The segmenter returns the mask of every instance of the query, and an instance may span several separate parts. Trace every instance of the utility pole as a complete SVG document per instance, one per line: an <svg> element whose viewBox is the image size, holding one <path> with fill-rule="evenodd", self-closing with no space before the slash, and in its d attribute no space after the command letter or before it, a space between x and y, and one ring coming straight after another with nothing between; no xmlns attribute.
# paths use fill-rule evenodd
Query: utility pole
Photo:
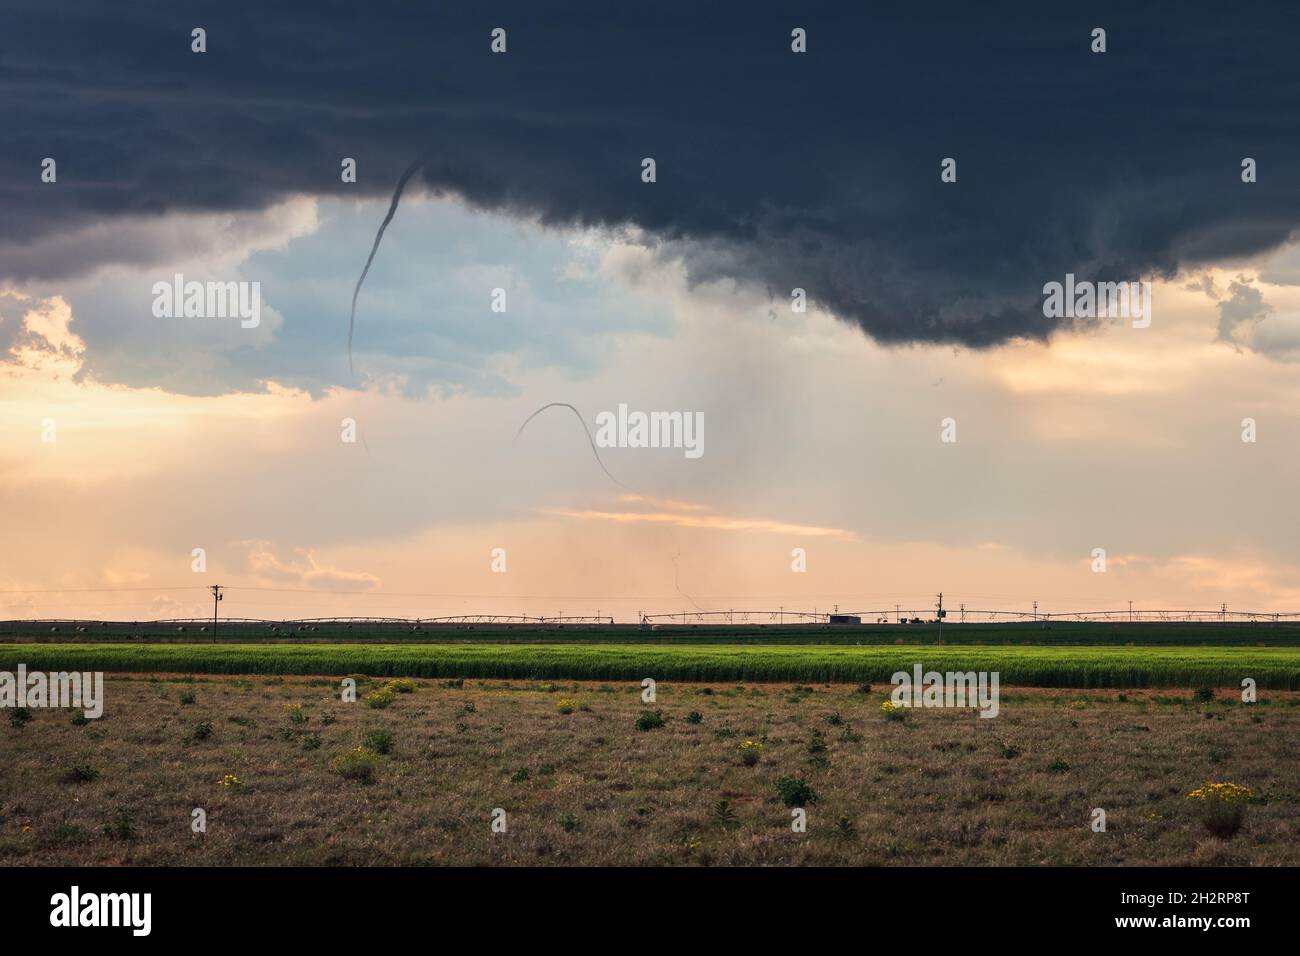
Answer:
<svg viewBox="0 0 1300 956"><path fill-rule="evenodd" d="M960 603L960 617L961 623L965 624L965 608L964 603Z"/></svg>
<svg viewBox="0 0 1300 956"><path fill-rule="evenodd" d="M221 593L222 585L212 585L210 588L214 596L213 629L213 643L216 643L216 638L218 615L217 611L219 602L224 599Z"/></svg>
<svg viewBox="0 0 1300 956"><path fill-rule="evenodd" d="M1132 600L1129 600L1128 604L1129 606L1129 622L1132 623L1133 619Z"/></svg>
<svg viewBox="0 0 1300 956"><path fill-rule="evenodd" d="M900 613L900 605L896 604L896 623L902 623L899 619Z"/></svg>
<svg viewBox="0 0 1300 956"><path fill-rule="evenodd" d="M1221 622L1226 624L1226 603L1221 605Z"/></svg>
<svg viewBox="0 0 1300 956"><path fill-rule="evenodd" d="M943 606L943 597L942 592L939 592L937 609L938 631L939 640L941 641L942 637L942 628L944 615Z"/></svg>
<svg viewBox="0 0 1300 956"><path fill-rule="evenodd" d="M1035 599L1033 602L1033 620L1036 621L1037 619L1037 613L1038 603Z"/></svg>

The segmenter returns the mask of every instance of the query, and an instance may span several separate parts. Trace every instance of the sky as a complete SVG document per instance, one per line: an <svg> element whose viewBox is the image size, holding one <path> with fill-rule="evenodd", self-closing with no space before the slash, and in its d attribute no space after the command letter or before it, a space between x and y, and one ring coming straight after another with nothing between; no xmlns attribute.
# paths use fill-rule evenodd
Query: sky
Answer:
<svg viewBox="0 0 1300 956"><path fill-rule="evenodd" d="M618 13L593 4L433 10L402 3L257 6L142 3L111 14L75 1L55 11L17 0L0 19L0 516L0 618L176 618L211 613L210 584L228 587L222 615L246 617L602 614L619 618L694 611L930 608L940 590L950 608L1070 611L1140 607L1300 612L1295 476L1300 462L1299 137L1283 120L1295 99L1294 12L1246 4L1227 22L1208 5L1188 4L1175 16L1100 6L1080 14L1025 9L994 19L957 5L913 13L664 4ZM1048 314L1045 283L1149 282L1151 321ZM157 314L157 284L186 281L258 284L259 320ZM600 417L621 407L702 421L699 447L593 447ZM358 295L349 367L351 298L400 177L414 168Z"/></svg>

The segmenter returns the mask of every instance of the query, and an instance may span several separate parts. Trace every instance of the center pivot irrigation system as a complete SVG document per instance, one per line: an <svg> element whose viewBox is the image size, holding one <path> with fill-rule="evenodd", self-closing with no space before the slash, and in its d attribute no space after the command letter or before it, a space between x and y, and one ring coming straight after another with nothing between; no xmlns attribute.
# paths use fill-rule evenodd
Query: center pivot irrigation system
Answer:
<svg viewBox="0 0 1300 956"><path fill-rule="evenodd" d="M214 639L219 630L230 636L308 637L327 631L332 638L346 637L348 633L369 634L431 633L444 629L502 628L506 629L619 628L658 629L680 627L814 627L902 625L938 625L941 635L944 624L1038 624L1046 628L1050 623L1300 625L1300 612L1230 611L1225 603L1211 610L1175 609L1151 610L1131 607L1115 610L1045 611L1033 600L1031 610L990 610L945 606L943 593L936 594L936 604L920 609L895 604L892 608L842 611L836 604L830 610L775 609L689 610L639 614L637 622L617 622L613 616L599 613L543 615L472 613L427 617L347 616L283 619L219 616L219 607L227 592L260 589L215 585L161 590L211 590L213 601L211 616L158 619L26 619L0 620L0 639L55 634L60 641L77 635L142 637L142 631L205 635ZM149 590L102 588L94 591ZM415 598L422 595L390 595Z"/></svg>
<svg viewBox="0 0 1300 956"><path fill-rule="evenodd" d="M941 592L935 606L923 609L907 609L899 605L884 609L841 611L837 605L830 611L763 610L689 611L641 615L642 626L686 625L851 624L922 624L1050 622L1175 623L1300 623L1300 612L1229 611L1226 604L1215 610L1141 610L1130 606L1126 609L1060 612L1040 611L1037 600L1030 611L968 609L964 603L955 611L944 606Z"/></svg>

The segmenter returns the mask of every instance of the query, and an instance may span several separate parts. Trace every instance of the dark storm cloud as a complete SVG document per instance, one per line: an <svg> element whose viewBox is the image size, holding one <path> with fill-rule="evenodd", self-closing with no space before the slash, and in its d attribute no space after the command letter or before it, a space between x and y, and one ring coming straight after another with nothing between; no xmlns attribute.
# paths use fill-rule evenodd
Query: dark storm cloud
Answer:
<svg viewBox="0 0 1300 956"><path fill-rule="evenodd" d="M425 187L553 223L642 227L667 255L682 256L694 281L728 276L759 285L781 301L794 286L883 342L948 341L976 345L1049 334L1058 321L1041 315L1041 285L1072 271L1080 278L1124 280L1264 250L1285 241L1300 221L1300 133L1292 115L1300 92L1295 5L1160 5L1147 12L1094 4L1068 11L968 3L914 5L893 12L859 4L502 4L368 3L246 4L39 2L8 0L0 16L0 277L16 280L68 278L104 263L143 261L150 249L78 242L75 255L39 254L61 235L127 214L258 209L293 193L387 196L413 157L428 156L419 178ZM39 183L39 162L46 155L59 159L58 186ZM1259 161L1259 183L1242 185L1239 164L1246 155ZM343 156L358 159L360 183L339 183ZM507 28L509 53L489 52L489 30ZM958 184L940 183L940 159L958 159ZM790 29L808 30L808 54L790 53ZM1094 26L1108 29L1108 53L1088 51ZM209 53L191 54L189 33L206 27ZM640 160L657 159L658 183L640 182Z"/></svg>

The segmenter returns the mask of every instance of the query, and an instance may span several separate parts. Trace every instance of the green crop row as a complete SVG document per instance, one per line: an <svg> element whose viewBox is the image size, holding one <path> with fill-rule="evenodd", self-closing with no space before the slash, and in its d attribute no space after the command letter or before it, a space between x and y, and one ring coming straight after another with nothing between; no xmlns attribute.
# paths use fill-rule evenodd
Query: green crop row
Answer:
<svg viewBox="0 0 1300 956"><path fill-rule="evenodd" d="M1236 686L1249 677L1261 688L1300 689L1300 648L1185 647L901 646L574 645L374 644L249 644L0 644L0 670L13 671L21 661L30 669L199 674L345 675L355 673L382 676L560 679L670 679L692 681L886 682L894 672L921 664L925 669L998 672L1003 685L1093 688Z"/></svg>

